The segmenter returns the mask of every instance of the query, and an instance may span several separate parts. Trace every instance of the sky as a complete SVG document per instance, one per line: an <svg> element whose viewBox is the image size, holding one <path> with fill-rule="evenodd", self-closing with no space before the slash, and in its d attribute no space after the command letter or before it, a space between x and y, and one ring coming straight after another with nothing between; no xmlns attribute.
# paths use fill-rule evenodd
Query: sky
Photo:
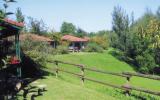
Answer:
<svg viewBox="0 0 160 100"><path fill-rule="evenodd" d="M136 20L137 19L141 17L146 10L146 8L150 8L154 14L160 4L160 0L15 0L19 2L10 4L8 11L10 11L15 12L16 8L20 7L25 17L30 16L39 20L42 19L50 29L54 29L56 31L60 31L61 26L64 21L73 23L77 28L81 28L88 32L95 32L101 30L111 30L112 28L112 14L114 6L120 6L125 10L127 14L131 15L132 12L134 12L134 16ZM0 0L0 6L2 6L2 0ZM11 16L12 20L13 19L15 17Z"/></svg>

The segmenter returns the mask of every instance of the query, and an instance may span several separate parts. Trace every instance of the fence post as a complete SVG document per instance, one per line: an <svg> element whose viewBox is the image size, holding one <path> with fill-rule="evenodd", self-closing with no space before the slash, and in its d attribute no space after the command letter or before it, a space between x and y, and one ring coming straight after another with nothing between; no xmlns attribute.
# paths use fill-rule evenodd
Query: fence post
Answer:
<svg viewBox="0 0 160 100"><path fill-rule="evenodd" d="M56 68L56 72L55 75L56 73L56 78L58 78L58 61L55 61Z"/></svg>
<svg viewBox="0 0 160 100"><path fill-rule="evenodd" d="M81 77L82 85L84 85L84 65L81 65L80 69L81 67Z"/></svg>
<svg viewBox="0 0 160 100"><path fill-rule="evenodd" d="M126 77L126 81L127 80L125 85L124 86L126 90L125 91L125 95L128 96L130 95L130 80L131 76L130 75Z"/></svg>

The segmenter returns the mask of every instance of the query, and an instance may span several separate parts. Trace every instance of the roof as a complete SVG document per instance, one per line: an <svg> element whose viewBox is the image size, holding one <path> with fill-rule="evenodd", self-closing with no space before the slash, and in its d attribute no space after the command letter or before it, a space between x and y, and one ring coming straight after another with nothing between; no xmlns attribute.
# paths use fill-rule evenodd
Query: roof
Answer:
<svg viewBox="0 0 160 100"><path fill-rule="evenodd" d="M64 35L62 38L62 40L65 40L73 42L87 42L89 40L87 39L81 38L70 35Z"/></svg>
<svg viewBox="0 0 160 100"><path fill-rule="evenodd" d="M6 18L4 19L0 18L0 39L3 38L17 34L19 34L19 31L23 28L24 24L22 23L17 22Z"/></svg>
<svg viewBox="0 0 160 100"><path fill-rule="evenodd" d="M19 37L21 41L23 41L28 38L34 41L48 42L51 42L55 40L50 39L50 38L38 35L34 34L27 33L25 34L21 34Z"/></svg>
<svg viewBox="0 0 160 100"><path fill-rule="evenodd" d="M3 20L8 23L19 27L23 27L24 25L25 24L21 22L17 22L13 20L7 18L3 19Z"/></svg>

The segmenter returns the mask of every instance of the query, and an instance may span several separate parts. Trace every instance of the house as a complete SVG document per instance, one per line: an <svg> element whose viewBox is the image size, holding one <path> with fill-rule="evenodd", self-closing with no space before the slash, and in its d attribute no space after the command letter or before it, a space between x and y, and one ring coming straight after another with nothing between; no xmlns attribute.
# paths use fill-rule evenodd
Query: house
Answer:
<svg viewBox="0 0 160 100"><path fill-rule="evenodd" d="M48 42L52 47L56 48L56 44L57 45L55 41L47 37L34 34L27 33L25 34L21 34L20 37L20 41L24 41L26 39L30 39L34 41L43 42Z"/></svg>
<svg viewBox="0 0 160 100"><path fill-rule="evenodd" d="M4 18L0 18L0 63L1 67L0 72L1 73L0 77L2 81L0 83L0 95L5 95L1 93L9 93L7 92L6 92L8 88L3 88L7 86L6 84L7 82L11 81L12 83L12 81L8 79L10 79L10 75L17 76L17 80L19 76L20 78L21 76L21 60L20 45L19 36L20 32L22 29L24 25L23 23L20 23L7 18L3 19ZM14 46L15 44L14 48L10 49L10 48L12 44L8 39L10 37L14 37ZM10 59L6 60L6 59L9 55L10 57ZM4 71L5 73L5 74L3 73ZM4 81L5 83L3 83Z"/></svg>
<svg viewBox="0 0 160 100"><path fill-rule="evenodd" d="M61 39L62 41L66 41L69 42L69 50L72 51L79 51L85 48L85 47L89 40L89 38L81 38L70 35L64 35Z"/></svg>

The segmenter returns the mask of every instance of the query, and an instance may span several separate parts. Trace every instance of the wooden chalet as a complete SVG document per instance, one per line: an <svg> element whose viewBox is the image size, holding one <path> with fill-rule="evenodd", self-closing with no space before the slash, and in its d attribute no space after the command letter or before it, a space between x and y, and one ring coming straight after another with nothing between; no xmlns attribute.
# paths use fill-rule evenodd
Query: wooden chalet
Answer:
<svg viewBox="0 0 160 100"><path fill-rule="evenodd" d="M61 40L64 41L70 42L69 43L69 50L72 51L79 51L85 48L85 47L89 40L89 38L80 38L75 36L69 35L64 35Z"/></svg>
<svg viewBox="0 0 160 100"><path fill-rule="evenodd" d="M21 79L21 61L20 44L19 37L20 31L23 27L24 25L23 23L19 23L15 21L8 19L4 19L0 18L0 81L0 100L6 99L7 97L7 100L10 99L8 98L13 96L10 96L14 93L18 92L18 91L21 87L21 83L22 83L20 79ZM14 36L14 41L12 42L8 40L8 36L9 38L10 36Z"/></svg>

